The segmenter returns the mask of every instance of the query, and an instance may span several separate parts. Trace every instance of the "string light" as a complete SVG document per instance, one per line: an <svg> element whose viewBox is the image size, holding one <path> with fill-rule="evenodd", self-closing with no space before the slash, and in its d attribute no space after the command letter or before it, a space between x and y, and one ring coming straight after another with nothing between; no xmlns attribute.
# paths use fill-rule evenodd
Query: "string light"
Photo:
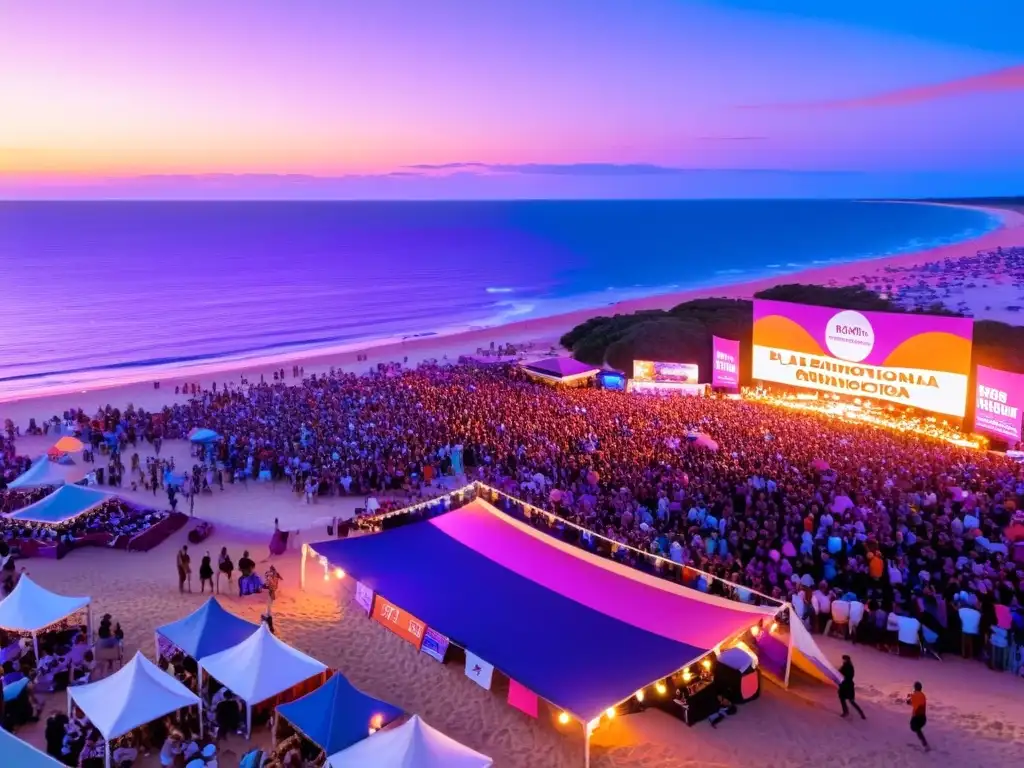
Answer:
<svg viewBox="0 0 1024 768"><path fill-rule="evenodd" d="M692 674L689 668L685 668L683 671L683 681L689 683L692 678Z"/></svg>
<svg viewBox="0 0 1024 768"><path fill-rule="evenodd" d="M643 703L644 699L644 695L645 695L643 690L640 690L636 692L635 697L637 702L639 703Z"/></svg>
<svg viewBox="0 0 1024 768"><path fill-rule="evenodd" d="M344 579L346 574L344 570L340 568L336 568L334 572L335 577L340 580L340 579Z"/></svg>
<svg viewBox="0 0 1024 768"><path fill-rule="evenodd" d="M563 710L558 716L558 722L563 725L567 725L570 721L570 717L568 713Z"/></svg>
<svg viewBox="0 0 1024 768"><path fill-rule="evenodd" d="M757 625L755 625L751 627L750 632L753 637L758 637L760 633L760 627Z"/></svg>
<svg viewBox="0 0 1024 768"><path fill-rule="evenodd" d="M711 668L711 661L708 659L704 659L701 663L702 666L705 671L709 671Z"/></svg>
<svg viewBox="0 0 1024 768"><path fill-rule="evenodd" d="M614 718L616 714L616 710L614 707L610 707L605 711L605 715L610 719Z"/></svg>
<svg viewBox="0 0 1024 768"><path fill-rule="evenodd" d="M778 627L778 623L773 621L770 627L770 632L773 633L777 631Z"/></svg>
<svg viewBox="0 0 1024 768"><path fill-rule="evenodd" d="M666 693L667 689L666 685L660 681L656 685L656 690L659 695L663 695Z"/></svg>

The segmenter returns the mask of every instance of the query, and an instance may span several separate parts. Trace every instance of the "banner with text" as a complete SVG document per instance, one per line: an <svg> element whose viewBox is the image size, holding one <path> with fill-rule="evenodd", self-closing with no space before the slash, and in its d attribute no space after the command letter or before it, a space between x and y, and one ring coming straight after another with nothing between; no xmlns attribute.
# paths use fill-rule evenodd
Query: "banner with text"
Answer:
<svg viewBox="0 0 1024 768"><path fill-rule="evenodd" d="M361 582L356 582L355 599L356 603L365 610L367 614L371 614L373 609L374 594L373 590Z"/></svg>
<svg viewBox="0 0 1024 768"><path fill-rule="evenodd" d="M713 359L712 386L718 388L739 389L739 362L740 346L738 341L713 336Z"/></svg>
<svg viewBox="0 0 1024 768"><path fill-rule="evenodd" d="M894 403L961 418L966 410L973 330L972 319L929 315L857 311L765 300L754 300L752 371L753 379Z"/></svg>
<svg viewBox="0 0 1024 768"><path fill-rule="evenodd" d="M442 663L444 663L445 656L450 643L449 638L442 634L431 628L427 628L423 640L421 651Z"/></svg>
<svg viewBox="0 0 1024 768"><path fill-rule="evenodd" d="M975 431L1005 440L1012 444L1021 440L1022 408L1024 404L1024 375L999 370L978 365L976 372Z"/></svg>
<svg viewBox="0 0 1024 768"><path fill-rule="evenodd" d="M373 618L394 633L411 644L418 650L420 649L426 627L422 622L410 614L400 609L379 595L376 595L373 605Z"/></svg>

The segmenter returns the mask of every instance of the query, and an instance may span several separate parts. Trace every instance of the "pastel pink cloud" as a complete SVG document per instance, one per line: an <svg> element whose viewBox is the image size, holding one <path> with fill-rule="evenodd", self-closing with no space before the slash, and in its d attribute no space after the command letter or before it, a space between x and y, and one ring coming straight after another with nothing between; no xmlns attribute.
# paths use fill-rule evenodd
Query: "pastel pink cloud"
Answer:
<svg viewBox="0 0 1024 768"><path fill-rule="evenodd" d="M761 109L847 109L885 107L897 107L980 93L993 93L1024 90L1024 64L981 74L932 84L897 89L856 98L799 103L756 105L746 108Z"/></svg>

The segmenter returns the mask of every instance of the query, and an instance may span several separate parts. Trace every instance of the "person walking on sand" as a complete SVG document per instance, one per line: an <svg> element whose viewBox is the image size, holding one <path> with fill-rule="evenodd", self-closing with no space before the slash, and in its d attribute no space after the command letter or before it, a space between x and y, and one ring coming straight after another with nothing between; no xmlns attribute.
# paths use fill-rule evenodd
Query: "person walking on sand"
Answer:
<svg viewBox="0 0 1024 768"><path fill-rule="evenodd" d="M855 700L855 687L854 680L855 670L849 655L843 655L843 662L839 670L842 676L842 680L839 686L838 694L840 703L842 708L842 717L845 718L849 716L849 711L848 704L856 710L862 719L867 719L864 713Z"/></svg>
<svg viewBox="0 0 1024 768"><path fill-rule="evenodd" d="M917 736L926 752L930 751L930 747L923 733L923 730L927 722L926 713L926 697L923 691L922 683L915 681L913 693L908 698L908 702L912 708L912 714L910 722L910 728Z"/></svg>
<svg viewBox="0 0 1024 768"><path fill-rule="evenodd" d="M184 593L186 582L188 583L188 590L191 594L191 588L190 577L191 571L187 545L183 545L177 556L177 568L179 583L179 592Z"/></svg>
<svg viewBox="0 0 1024 768"><path fill-rule="evenodd" d="M199 572L201 588L201 593L205 592L205 585L209 584L211 591L211 595L214 591L214 581L213 583L214 572L212 566L210 553L207 550L201 561Z"/></svg>

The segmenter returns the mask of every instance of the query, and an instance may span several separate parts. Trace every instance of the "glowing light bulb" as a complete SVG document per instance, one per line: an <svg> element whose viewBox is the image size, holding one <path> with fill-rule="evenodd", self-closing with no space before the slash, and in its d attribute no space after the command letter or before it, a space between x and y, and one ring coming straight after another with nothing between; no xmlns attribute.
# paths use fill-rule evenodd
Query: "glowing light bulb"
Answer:
<svg viewBox="0 0 1024 768"><path fill-rule="evenodd" d="M614 718L616 714L616 711L614 707L610 707L605 711L605 715L610 719Z"/></svg>
<svg viewBox="0 0 1024 768"><path fill-rule="evenodd" d="M760 633L760 627L756 625L754 625L751 629L750 631L753 637L758 637Z"/></svg>
<svg viewBox="0 0 1024 768"><path fill-rule="evenodd" d="M636 692L635 697L637 701L637 702L642 703L644 700L644 690L640 690Z"/></svg>
<svg viewBox="0 0 1024 768"><path fill-rule="evenodd" d="M770 632L774 632L777 631L778 627L778 623L777 622L773 622L770 627Z"/></svg>
<svg viewBox="0 0 1024 768"><path fill-rule="evenodd" d="M667 689L663 682L658 682L656 685L656 689L658 694L663 695L666 693Z"/></svg>
<svg viewBox="0 0 1024 768"><path fill-rule="evenodd" d="M683 672L683 681L688 682L692 679L692 675L688 667Z"/></svg>
<svg viewBox="0 0 1024 768"><path fill-rule="evenodd" d="M702 666L705 671L710 670L711 666L711 664L710 660L706 659L704 659L701 663Z"/></svg>
<svg viewBox="0 0 1024 768"><path fill-rule="evenodd" d="M334 572L335 577L338 579L342 579L345 577L345 573L343 569L339 568L336 568Z"/></svg>
<svg viewBox="0 0 1024 768"><path fill-rule="evenodd" d="M383 716L380 714L375 714L371 719L371 726L376 729L379 729L383 724Z"/></svg>
<svg viewBox="0 0 1024 768"><path fill-rule="evenodd" d="M558 715L558 720L560 724L565 725L569 723L570 717L567 713L563 711Z"/></svg>

